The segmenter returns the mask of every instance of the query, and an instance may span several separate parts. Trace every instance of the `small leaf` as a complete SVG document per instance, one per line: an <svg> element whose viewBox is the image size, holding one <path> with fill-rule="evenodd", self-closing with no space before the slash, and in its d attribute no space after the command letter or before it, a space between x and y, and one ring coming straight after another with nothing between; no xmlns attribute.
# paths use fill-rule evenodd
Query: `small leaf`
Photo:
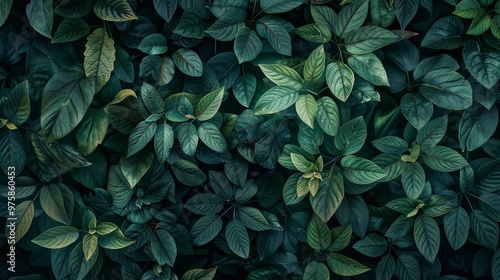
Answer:
<svg viewBox="0 0 500 280"><path fill-rule="evenodd" d="M394 6L395 8L396 16L400 24L402 30L406 29L407 26L416 14L418 9L419 4L418 1L408 0L395 0Z"/></svg>
<svg viewBox="0 0 500 280"><path fill-rule="evenodd" d="M207 147L216 152L221 153L227 153L228 151L226 140L217 127L213 123L205 122L200 124L198 128L198 132L199 138Z"/></svg>
<svg viewBox="0 0 500 280"><path fill-rule="evenodd" d="M172 164L172 169L176 178L183 184L187 186L191 186L192 187L197 186L204 182L207 178L205 174L194 164L189 161L181 159Z"/></svg>
<svg viewBox="0 0 500 280"><path fill-rule="evenodd" d="M210 214L205 216L204 216L197 221L192 227L190 232L193 239L193 243L198 246L204 245L214 239L218 235L222 228L223 224L222 219L216 214Z"/></svg>
<svg viewBox="0 0 500 280"><path fill-rule="evenodd" d="M238 220L234 219L227 224L225 232L226 239L228 243L229 248L237 255L245 259L249 257L250 248L250 244L249 237L247 230L242 222Z"/></svg>
<svg viewBox="0 0 500 280"><path fill-rule="evenodd" d="M367 54L372 52L397 41L401 38L394 33L390 31L380 27L376 26L366 26L355 30L349 33L345 40L346 47L347 51L353 54Z"/></svg>
<svg viewBox="0 0 500 280"><path fill-rule="evenodd" d="M146 121L141 122L135 127L130 136L128 143L127 158L135 154L136 154L144 148L153 138L156 132L157 128L157 123L152 121Z"/></svg>
<svg viewBox="0 0 500 280"><path fill-rule="evenodd" d="M274 64L260 64L259 66L261 70L266 76L268 78L278 86L288 87L298 89L302 88L302 79L298 73L293 69L289 67L284 65Z"/></svg>
<svg viewBox="0 0 500 280"><path fill-rule="evenodd" d="M495 252L498 246L500 230L497 222L493 221L485 215L483 211L475 209L469 214L470 218L471 228L480 243L485 247Z"/></svg>
<svg viewBox="0 0 500 280"><path fill-rule="evenodd" d="M372 53L366 53L368 54L353 55L348 58L348 63L352 70L357 74L366 80L375 85L382 86L389 86L389 82L388 80L387 73L382 63L379 58Z"/></svg>
<svg viewBox="0 0 500 280"><path fill-rule="evenodd" d="M418 249L422 254L429 262L433 263L437 255L439 249L440 243L440 236L439 227L436 221L432 218L426 215L421 215L416 218L414 226L414 237L416 245Z"/></svg>
<svg viewBox="0 0 500 280"><path fill-rule="evenodd" d="M179 69L183 73L189 76L196 77L201 77L203 73L203 67L202 62L199 56L192 49L182 48L173 53L172 58L175 64Z"/></svg>
<svg viewBox="0 0 500 280"><path fill-rule="evenodd" d="M296 111L300 119L306 124L313 129L314 125L314 121L316 114L317 109L317 105L316 101L312 95L308 94L303 94L305 95L300 95L296 103L295 102Z"/></svg>
<svg viewBox="0 0 500 280"><path fill-rule="evenodd" d="M147 171L148 171L152 164L154 157L153 153L148 151L141 154L137 154L126 158L122 158L120 164L121 170L126 179L130 186L130 188L134 188Z"/></svg>
<svg viewBox="0 0 500 280"><path fill-rule="evenodd" d="M431 102L425 98L419 93L415 94L405 94L401 100L401 111L402 113L412 126L419 130L431 119L433 112L433 106Z"/></svg>
<svg viewBox="0 0 500 280"><path fill-rule="evenodd" d="M256 79L254 75L250 73L246 73L246 74L237 78L234 83L233 87L233 91L235 96L239 103L247 108L249 108L257 88L257 83Z"/></svg>
<svg viewBox="0 0 500 280"><path fill-rule="evenodd" d="M356 242L353 246L354 249L363 254L370 257L378 257L382 255L386 252L388 246L386 238L375 233L371 233L366 236L362 239Z"/></svg>
<svg viewBox="0 0 500 280"><path fill-rule="evenodd" d="M425 186L425 174L424 170L421 165L417 161L412 163L407 163L404 168L401 177L402 185L405 192L410 199L417 199L423 191Z"/></svg>
<svg viewBox="0 0 500 280"><path fill-rule="evenodd" d="M307 1L303 0L261 0L260 3L261 8L267 13L269 14L280 13L284 13L296 8Z"/></svg>
<svg viewBox="0 0 500 280"><path fill-rule="evenodd" d="M337 61L331 63L326 66L325 75L326 81L329 88L332 94L340 100L345 102L350 95L352 91L355 79L353 71L348 66L341 62Z"/></svg>
<svg viewBox="0 0 500 280"><path fill-rule="evenodd" d="M469 151L475 150L485 144L493 135L496 130L499 120L497 108L494 106L489 110L479 104L475 104L464 111L459 125L458 134L461 149L464 151L466 149Z"/></svg>
<svg viewBox="0 0 500 280"><path fill-rule="evenodd" d="M78 239L79 235L79 229L69 226L57 226L59 227L54 227L44 232L31 241L36 244L45 248L54 249L58 249L66 247L72 244Z"/></svg>
<svg viewBox="0 0 500 280"><path fill-rule="evenodd" d="M349 154L353 154L359 151L363 146L366 140L367 135L367 131L366 124L361 116L349 121L341 126L334 140L335 147L345 155Z"/></svg>
<svg viewBox="0 0 500 280"><path fill-rule="evenodd" d="M240 64L246 62L251 61L257 57L261 53L263 46L262 42L256 31L252 30L247 27L239 29L236 35L234 43L234 52L237 57Z"/></svg>
<svg viewBox="0 0 500 280"><path fill-rule="evenodd" d="M221 105L224 94L224 88L220 88L207 94L199 101L195 111L196 117L199 121L205 121L211 119L218 111Z"/></svg>
<svg viewBox="0 0 500 280"><path fill-rule="evenodd" d="M370 268L348 257L335 253L329 253L327 260L328 265L333 272L339 275L344 276L353 276L361 274L370 270Z"/></svg>
<svg viewBox="0 0 500 280"><path fill-rule="evenodd" d="M143 52L150 55L157 55L165 53L168 49L167 43L167 39L161 34L156 33L148 35L141 41L141 42L137 48Z"/></svg>
<svg viewBox="0 0 500 280"><path fill-rule="evenodd" d="M299 27L295 29L295 33L297 34L304 39L311 42L323 44L328 42L331 38L331 34L330 30L326 27L320 24L315 23L311 23L306 25Z"/></svg>
<svg viewBox="0 0 500 280"><path fill-rule="evenodd" d="M283 86L276 86L266 91L261 97L260 97L255 106L254 114L257 115L272 114L277 113L286 109L294 104L298 99L299 95L296 89L291 87Z"/></svg>
<svg viewBox="0 0 500 280"><path fill-rule="evenodd" d="M444 172L452 172L464 167L469 163L457 152L448 147L442 146L435 146L435 147L427 151L423 158L426 165L431 168L437 171Z"/></svg>
<svg viewBox="0 0 500 280"><path fill-rule="evenodd" d="M129 4L126 0L98 0L94 5L93 9L95 14L100 18L104 20L118 22L133 20L137 19L137 18Z"/></svg>
<svg viewBox="0 0 500 280"><path fill-rule="evenodd" d="M343 179L339 171L339 169L332 166L329 171L328 176L320 182L319 189L315 196L313 197L310 196L310 200L311 206L318 217L324 222L328 222L335 213L340 205L344 197L344 184Z"/></svg>
<svg viewBox="0 0 500 280"><path fill-rule="evenodd" d="M328 226L317 216L315 214L310 221L307 227L307 242L311 248L316 249L314 250L320 251L324 250L330 246L331 242L331 237Z"/></svg>
<svg viewBox="0 0 500 280"><path fill-rule="evenodd" d="M52 39L51 43L62 43L75 41L83 37L88 35L90 31L90 27L83 19L79 18L64 18L58 27Z"/></svg>
<svg viewBox="0 0 500 280"><path fill-rule="evenodd" d="M217 266L213 268L207 269L192 269L184 273L181 280L210 280L214 279L217 270Z"/></svg>
<svg viewBox="0 0 500 280"><path fill-rule="evenodd" d="M316 120L319 125L323 131L327 134L331 136L336 136L339 125L340 119L339 111L337 105L333 99L327 96L326 96L317 100Z"/></svg>
<svg viewBox="0 0 500 280"><path fill-rule="evenodd" d="M73 214L74 204L74 198L72 193L69 188L62 184L57 185L51 183L42 188L40 192L40 202L43 209L46 214L53 219L57 221L67 225L71 224Z"/></svg>
<svg viewBox="0 0 500 280"><path fill-rule="evenodd" d="M314 261L309 263L305 269L304 273L303 280L318 280L320 279L325 280L329 280L330 278L330 274L326 265L322 263L319 263Z"/></svg>
<svg viewBox="0 0 500 280"><path fill-rule="evenodd" d="M86 260L89 260L95 252L97 248L98 244L98 238L96 235L86 234L83 239L82 244L84 256Z"/></svg>
<svg viewBox="0 0 500 280"><path fill-rule="evenodd" d="M304 79L311 82L315 82L320 79L325 69L325 53L323 45L320 45L314 50L310 54L305 63L303 73Z"/></svg>

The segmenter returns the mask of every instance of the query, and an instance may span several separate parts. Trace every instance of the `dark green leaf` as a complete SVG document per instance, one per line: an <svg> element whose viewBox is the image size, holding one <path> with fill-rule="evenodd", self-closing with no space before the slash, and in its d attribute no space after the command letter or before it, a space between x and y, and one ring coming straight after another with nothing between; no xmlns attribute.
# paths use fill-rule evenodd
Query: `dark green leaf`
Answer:
<svg viewBox="0 0 500 280"><path fill-rule="evenodd" d="M196 77L201 77L203 73L203 67L202 62L199 56L192 49L182 48L173 53L172 58L175 64L179 69L183 73L189 76Z"/></svg>
<svg viewBox="0 0 500 280"><path fill-rule="evenodd" d="M221 230L223 225L222 220L219 215L215 214L211 214L204 216L197 221L196 222L191 229L190 233L194 244L200 246L206 244L212 240L218 235Z"/></svg>
<svg viewBox="0 0 500 280"><path fill-rule="evenodd" d="M49 0L41 0L37 1L33 0L28 4L26 6L26 15L32 27L39 33L48 38L52 38L51 32L52 28L53 20L53 13L52 2Z"/></svg>
<svg viewBox="0 0 500 280"><path fill-rule="evenodd" d="M238 220L234 219L229 222L226 227L225 234L228 244L229 248L237 255L243 258L248 258L250 250L250 243L248 234L247 230L242 222Z"/></svg>
<svg viewBox="0 0 500 280"><path fill-rule="evenodd" d="M467 240L470 226L470 220L467 212L463 207L458 207L450 212L444 216L443 222L445 234L449 242L453 249L457 250L463 246Z"/></svg>
<svg viewBox="0 0 500 280"><path fill-rule="evenodd" d="M345 40L346 48L350 53L355 54L367 54L372 52L397 41L400 37L394 33L390 31L380 27L376 26L366 26L357 29L349 33Z"/></svg>
<svg viewBox="0 0 500 280"><path fill-rule="evenodd" d="M439 227L436 221L432 218L426 215L421 215L416 218L414 226L414 237L416 245L418 249L422 254L429 262L433 263L437 255L439 249L440 241L440 236Z"/></svg>
<svg viewBox="0 0 500 280"><path fill-rule="evenodd" d="M406 29L407 26L416 14L418 9L419 4L418 1L408 0L395 0L394 6L396 14L396 16L400 24L402 30Z"/></svg>
<svg viewBox="0 0 500 280"><path fill-rule="evenodd" d="M151 245L151 251L157 263L161 265L168 264L166 265L172 266L177 256L177 249L176 244L173 237L169 232L165 230L160 228L160 229L155 230L150 239Z"/></svg>
<svg viewBox="0 0 500 280"><path fill-rule="evenodd" d="M355 260L345 256L335 253L329 253L327 261L328 265L333 272L339 275L344 276L353 276L361 274L370 270L370 268L360 263Z"/></svg>
<svg viewBox="0 0 500 280"><path fill-rule="evenodd" d="M335 19L333 26L333 30L336 35L340 37L345 39L350 32L357 29L361 27L365 20L367 16L368 12L368 5L369 1L356 1L342 8L338 15Z"/></svg>
<svg viewBox="0 0 500 280"><path fill-rule="evenodd" d="M500 230L497 222L493 221L488 217L487 217L483 211L475 209L469 214L470 220L471 228L480 243L485 247L493 251L497 249L499 238Z"/></svg>
<svg viewBox="0 0 500 280"><path fill-rule="evenodd" d="M425 152L427 153L423 156L424 162L427 166L437 171L444 172L450 172L458 170L466 166L469 163L457 152L448 147L442 146L436 146Z"/></svg>
<svg viewBox="0 0 500 280"><path fill-rule="evenodd" d="M372 53L365 53L367 54L353 55L348 58L348 63L354 72L366 80L375 85L382 86L389 86L389 83L386 71L382 63L379 58Z"/></svg>
<svg viewBox="0 0 500 280"><path fill-rule="evenodd" d="M73 194L69 188L62 184L57 185L51 183L42 188L40 195L40 203L44 211L48 216L57 221L67 225L71 224L73 214L74 206L74 199Z"/></svg>
<svg viewBox="0 0 500 280"><path fill-rule="evenodd" d="M79 235L79 229L69 226L57 226L59 227L54 227L44 232L31 241L36 244L45 248L54 249L58 249L63 248L72 244L78 239Z"/></svg>
<svg viewBox="0 0 500 280"><path fill-rule="evenodd" d="M197 186L204 182L207 178L205 174L194 164L186 160L181 159L172 164L172 169L176 178L183 184L187 186Z"/></svg>
<svg viewBox="0 0 500 280"><path fill-rule="evenodd" d="M256 31L252 30L247 27L245 27L238 30L237 34L235 35L234 48L235 55L236 55L240 64L244 62L251 61L257 57L260 53L263 47L263 44L261 40Z"/></svg>
<svg viewBox="0 0 500 280"><path fill-rule="evenodd" d="M420 91L423 95L426 98L432 102L437 106L445 109L454 110L462 110L472 106L472 89L469 82L460 74L449 69L433 70L426 74L423 80L424 84L420 86Z"/></svg>
<svg viewBox="0 0 500 280"><path fill-rule="evenodd" d="M109 21L119 22L133 20L137 19L137 18L129 4L126 0L98 0L93 7L94 13L100 18L104 20Z"/></svg>
<svg viewBox="0 0 500 280"><path fill-rule="evenodd" d="M486 143L494 133L498 124L498 109L494 106L489 110L478 104L475 105L466 109L462 116L459 127L459 138L461 149L471 151L480 147Z"/></svg>
<svg viewBox="0 0 500 280"><path fill-rule="evenodd" d="M320 279L325 280L329 280L330 278L330 274L326 265L322 263L319 263L314 261L309 263L305 269L303 279L306 280L318 280Z"/></svg>

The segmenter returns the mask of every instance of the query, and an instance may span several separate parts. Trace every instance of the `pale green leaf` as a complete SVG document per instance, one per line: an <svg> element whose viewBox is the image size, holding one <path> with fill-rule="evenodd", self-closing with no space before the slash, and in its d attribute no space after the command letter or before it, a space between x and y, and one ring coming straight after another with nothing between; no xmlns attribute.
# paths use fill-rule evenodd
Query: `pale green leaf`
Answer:
<svg viewBox="0 0 500 280"><path fill-rule="evenodd" d="M137 17L129 4L126 0L98 0L93 7L94 13L100 18L107 21L120 22L133 20L137 19Z"/></svg>
<svg viewBox="0 0 500 280"><path fill-rule="evenodd" d="M294 104L298 99L299 95L296 89L291 87L283 86L276 86L266 91L261 97L260 97L255 106L254 114L257 115L272 114L277 113L286 109Z"/></svg>
<svg viewBox="0 0 500 280"><path fill-rule="evenodd" d="M219 153L227 153L228 151L226 140L217 127L213 123L205 122L200 124L198 128L198 132L199 138L208 148Z"/></svg>
<svg viewBox="0 0 500 280"><path fill-rule="evenodd" d="M87 42L85 46L84 59L84 68L86 76L90 79L95 80L96 93L107 83L114 68L115 55L114 40L107 35L106 31L102 28L96 28L92 34L87 37Z"/></svg>
<svg viewBox="0 0 500 280"><path fill-rule="evenodd" d="M346 65L340 61L336 61L331 63L326 66L325 75L326 81L329 88L332 94L340 100L345 102L350 95L352 91L354 84L355 79L353 71Z"/></svg>
<svg viewBox="0 0 500 280"><path fill-rule="evenodd" d="M319 125L323 131L327 134L331 136L336 136L339 125L340 119L339 111L337 105L333 99L327 96L326 96L317 100L316 120Z"/></svg>
<svg viewBox="0 0 500 280"><path fill-rule="evenodd" d="M357 55L353 55L348 58L348 63L352 70L357 74L366 80L375 85L382 86L389 86L389 83L386 71L382 63L379 58L372 53L366 53L368 54Z"/></svg>
<svg viewBox="0 0 500 280"><path fill-rule="evenodd" d="M284 65L274 64L259 64L260 69L266 76L268 78L278 86L284 86L294 88L298 90L302 87L303 80L300 76L294 69Z"/></svg>
<svg viewBox="0 0 500 280"><path fill-rule="evenodd" d="M317 105L316 101L312 95L308 94L303 94L305 95L300 95L299 98L295 104L296 111L300 119L306 124L310 127L313 128L317 109Z"/></svg>
<svg viewBox="0 0 500 280"><path fill-rule="evenodd" d="M330 30L326 27L320 24L316 23L312 23L302 26L301 26L295 29L295 33L297 34L304 39L311 42L323 44L329 42L331 38L331 34Z"/></svg>
<svg viewBox="0 0 500 280"><path fill-rule="evenodd" d="M195 110L196 118L200 121L205 121L211 119L218 111L220 107L224 94L224 88L222 87L207 94L199 101L197 105Z"/></svg>
<svg viewBox="0 0 500 280"><path fill-rule="evenodd" d="M78 239L79 235L79 231L77 228L69 226L60 226L56 227L53 227L39 235L31 241L34 243L45 248L54 249L58 249L63 248L72 244Z"/></svg>

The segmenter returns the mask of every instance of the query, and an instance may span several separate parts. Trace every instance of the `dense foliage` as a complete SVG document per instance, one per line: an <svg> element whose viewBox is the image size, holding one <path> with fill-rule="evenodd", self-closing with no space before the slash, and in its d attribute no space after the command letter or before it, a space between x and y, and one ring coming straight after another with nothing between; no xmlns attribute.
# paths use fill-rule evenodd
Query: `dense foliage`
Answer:
<svg viewBox="0 0 500 280"><path fill-rule="evenodd" d="M499 223L500 219L500 136L498 125L500 62L500 0L151 0L32 0L27 5L24 1L0 0L0 116L1 214L7 237L11 234L7 218L15 218L15 273L9 271L9 262L1 261L0 279L334 279L350 277L358 279L500 279ZM1 238L2 260L12 246L8 238Z"/></svg>

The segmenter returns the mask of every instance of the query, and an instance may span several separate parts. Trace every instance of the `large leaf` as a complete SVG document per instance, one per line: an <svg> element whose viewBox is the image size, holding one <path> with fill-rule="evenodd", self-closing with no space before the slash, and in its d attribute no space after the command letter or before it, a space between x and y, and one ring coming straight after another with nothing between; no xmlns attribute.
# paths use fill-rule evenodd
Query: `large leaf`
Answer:
<svg viewBox="0 0 500 280"><path fill-rule="evenodd" d="M250 245L249 236L247 230L242 222L238 220L234 219L227 224L225 232L226 239L228 243L229 248L237 255L243 258L248 258L250 250Z"/></svg>
<svg viewBox="0 0 500 280"><path fill-rule="evenodd" d="M454 250L458 250L464 245L467 240L470 226L470 220L467 212L463 207L458 207L445 215L443 220L444 230L446 236L450 244Z"/></svg>
<svg viewBox="0 0 500 280"><path fill-rule="evenodd" d="M166 265L172 266L174 263L177 256L177 247L173 237L169 232L164 229L160 228L160 229L155 230L150 239L151 245L151 252L155 259L158 264L163 265L168 264Z"/></svg>
<svg viewBox="0 0 500 280"><path fill-rule="evenodd" d="M498 109L494 106L489 110L478 104L475 105L465 110L462 116L459 127L459 139L462 150L466 149L469 151L475 150L485 144L495 132L498 124Z"/></svg>
<svg viewBox="0 0 500 280"><path fill-rule="evenodd" d="M150 55L157 55L165 53L168 49L167 42L167 40L164 35L156 33L148 35L141 41L141 42L137 48L143 52Z"/></svg>
<svg viewBox="0 0 500 280"><path fill-rule="evenodd" d="M303 94L305 95L300 95L299 98L295 104L297 114L302 121L310 127L313 128L317 109L317 104L315 99L312 95L308 94Z"/></svg>
<svg viewBox="0 0 500 280"><path fill-rule="evenodd" d="M465 64L471 74L480 84L489 89L499 81L500 77L500 55L497 50L492 49L487 46L484 46L473 40L469 40L464 43L464 47L462 51Z"/></svg>
<svg viewBox="0 0 500 280"><path fill-rule="evenodd" d="M352 155L347 155L342 158L341 164L344 169L344 174L348 180L356 184L364 185L372 183L386 176L386 173L381 168L371 161L369 160Z"/></svg>
<svg viewBox="0 0 500 280"><path fill-rule="evenodd" d="M275 230L283 230L279 224L277 225L272 221L267 218L261 211L256 208L252 207L241 207L237 213L237 218L248 228L256 231Z"/></svg>
<svg viewBox="0 0 500 280"><path fill-rule="evenodd" d="M132 189L133 189L140 180L146 173L150 168L154 159L153 153L149 151L140 154L136 154L132 156L124 158L120 161L120 166L124 176Z"/></svg>
<svg viewBox="0 0 500 280"><path fill-rule="evenodd" d="M389 83L386 71L382 63L379 58L372 53L368 53L364 54L358 55L353 55L348 58L348 63L354 72L366 80L370 82L375 85L384 86L389 86Z"/></svg>
<svg viewBox="0 0 500 280"><path fill-rule="evenodd" d="M440 243L440 236L439 227L436 221L432 218L426 215L421 215L416 218L414 226L414 237L416 245L418 249L422 254L429 262L433 263L437 255L439 249Z"/></svg>
<svg viewBox="0 0 500 280"><path fill-rule="evenodd" d="M26 15L28 18L29 22L34 29L39 33L48 38L52 38L51 34L53 21L53 13L52 2L49 0L33 0L28 4L26 6Z"/></svg>
<svg viewBox="0 0 500 280"><path fill-rule="evenodd" d="M424 83L420 86L420 91L423 95L425 97L433 103L441 108L453 110L462 110L472 106L472 89L469 82L460 74L449 69L441 69L432 71L426 74L423 80Z"/></svg>
<svg viewBox="0 0 500 280"><path fill-rule="evenodd" d="M356 195L352 196L346 196L336 212L335 215L340 224L345 225L351 225L352 230L355 234L361 238L365 236L369 221L369 215L368 208L366 203L360 195ZM348 229L351 231L351 228Z"/></svg>
<svg viewBox="0 0 500 280"><path fill-rule="evenodd" d="M55 74L47 83L42 94L41 113L40 120L43 134L49 142L57 140L69 134L78 124L83 118L92 100L95 90L95 81L84 76L83 73L75 71L62 71Z"/></svg>
<svg viewBox="0 0 500 280"><path fill-rule="evenodd" d="M370 268L360 263L355 260L340 254L334 253L329 253L327 260L328 265L333 272L339 275L344 276L353 276L361 274L370 270Z"/></svg>
<svg viewBox="0 0 500 280"><path fill-rule="evenodd" d="M257 24L256 29L259 35L264 38L267 39L275 51L283 55L291 56L291 45L291 38L286 28L281 24L277 21L267 18L265 18Z"/></svg>
<svg viewBox="0 0 500 280"><path fill-rule="evenodd" d="M104 139L108 130L109 123L106 117L105 111L102 109L97 109L89 108L83 119L79 124L76 130L76 137L78 144L80 150L84 156L90 155Z"/></svg>
<svg viewBox="0 0 500 280"><path fill-rule="evenodd" d="M205 216L204 216L197 221L196 222L191 229L190 233L194 244L200 246L206 244L212 240L218 235L221 230L223 225L222 220L217 214L210 214Z"/></svg>
<svg viewBox="0 0 500 280"><path fill-rule="evenodd" d="M341 203L344 197L344 184L343 179L340 173L339 174L339 169L332 166L329 171L328 176L320 182L320 186L318 191L314 197L310 196L311 200L311 206L318 217L324 222L327 223L337 210Z"/></svg>
<svg viewBox="0 0 500 280"><path fill-rule="evenodd" d="M453 16L449 16L437 20L427 32L422 41L422 47L434 49L442 49L449 50L459 48L464 43L460 37L464 30L464 26L462 21L460 18Z"/></svg>
<svg viewBox="0 0 500 280"><path fill-rule="evenodd" d="M56 227L53 227L39 235L31 241L34 243L45 248L54 249L58 249L66 247L72 244L78 239L79 235L79 231L77 228L69 226L60 226Z"/></svg>
<svg viewBox="0 0 500 280"><path fill-rule="evenodd" d="M304 79L308 81L314 82L318 81L321 77L325 69L325 53L323 45L320 45L314 50L310 54L305 63L303 73Z"/></svg>
<svg viewBox="0 0 500 280"><path fill-rule="evenodd" d="M236 35L234 43L234 52L237 57L240 64L244 62L251 61L257 57L260 53L263 47L263 43L262 42L256 31L252 30L247 27L239 29Z"/></svg>
<svg viewBox="0 0 500 280"><path fill-rule="evenodd" d="M423 156L424 162L427 166L437 171L444 172L450 172L458 170L464 167L469 164L459 153L448 147L442 146L436 146L426 152L425 156Z"/></svg>
<svg viewBox="0 0 500 280"><path fill-rule="evenodd" d="M59 25L57 29L51 42L54 43L62 43L75 41L83 37L88 35L90 31L90 27L83 19L79 18L74 19L72 18L64 18L62 22Z"/></svg>
<svg viewBox="0 0 500 280"><path fill-rule="evenodd" d="M203 67L202 62L199 56L192 49L182 48L173 53L172 58L175 64L179 69L183 73L189 76L196 77L201 77L203 73Z"/></svg>
<svg viewBox="0 0 500 280"><path fill-rule="evenodd" d="M336 35L340 37L345 39L350 32L357 29L361 27L365 20L368 14L369 1L356 1L342 8L338 15L335 19L333 26L333 30Z"/></svg>
<svg viewBox="0 0 500 280"><path fill-rule="evenodd" d="M261 97L260 97L255 106L254 114L257 115L272 114L277 113L286 109L294 104L298 99L299 95L296 89L288 86L276 86L266 91Z"/></svg>
<svg viewBox="0 0 500 280"><path fill-rule="evenodd" d="M133 20L137 19L137 17L129 4L126 0L98 0L93 7L94 13L100 18L107 21L121 22L126 21Z"/></svg>
<svg viewBox="0 0 500 280"><path fill-rule="evenodd" d="M316 249L314 250L320 251L324 250L330 246L331 242L331 237L328 226L317 216L315 214L309 222L307 229L307 242L311 248Z"/></svg>
<svg viewBox="0 0 500 280"><path fill-rule="evenodd" d="M352 91L354 84L355 79L353 71L346 65L340 61L336 61L331 63L326 66L325 75L326 81L329 88L332 94L340 100L345 102L350 95Z"/></svg>
<svg viewBox="0 0 500 280"><path fill-rule="evenodd" d="M365 54L370 53L374 51L397 41L400 37L394 33L383 28L376 26L366 26L355 30L349 33L345 40L346 48L350 53L355 54Z"/></svg>

